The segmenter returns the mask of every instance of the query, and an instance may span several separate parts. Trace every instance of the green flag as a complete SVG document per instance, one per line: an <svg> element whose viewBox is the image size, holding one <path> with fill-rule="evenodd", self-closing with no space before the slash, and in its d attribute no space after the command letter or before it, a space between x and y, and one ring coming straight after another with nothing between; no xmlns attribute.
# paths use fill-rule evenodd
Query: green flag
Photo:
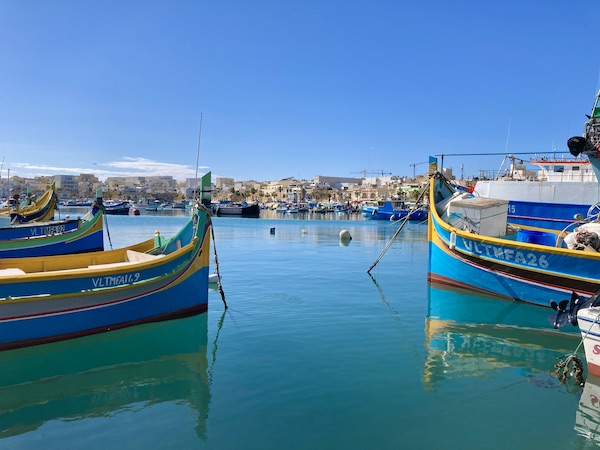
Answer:
<svg viewBox="0 0 600 450"><path fill-rule="evenodd" d="M206 205L210 205L211 201L211 171L202 176L201 183L201 202Z"/></svg>

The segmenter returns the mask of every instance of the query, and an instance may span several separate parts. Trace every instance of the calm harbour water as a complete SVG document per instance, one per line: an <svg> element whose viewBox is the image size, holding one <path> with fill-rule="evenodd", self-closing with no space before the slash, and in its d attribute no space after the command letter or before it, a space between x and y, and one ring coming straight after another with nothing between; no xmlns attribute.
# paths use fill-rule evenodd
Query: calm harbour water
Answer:
<svg viewBox="0 0 600 450"><path fill-rule="evenodd" d="M594 448L600 424L595 385L588 383L584 392L572 383L561 385L552 374L559 358L574 351L580 341L576 335L552 332L546 318L550 310L442 290L428 285L426 224L409 223L370 274L366 273L398 228L387 221L304 219L270 213L271 219L214 218L216 247L228 308L225 313L219 293L210 291L209 313L186 319L141 326L81 339L0 353L0 449L118 448L123 449L482 449L571 449ZM170 236L186 221L181 212L108 218L110 239L114 248L147 238L156 230ZM338 234L346 228L354 239L346 246L340 244Z"/></svg>

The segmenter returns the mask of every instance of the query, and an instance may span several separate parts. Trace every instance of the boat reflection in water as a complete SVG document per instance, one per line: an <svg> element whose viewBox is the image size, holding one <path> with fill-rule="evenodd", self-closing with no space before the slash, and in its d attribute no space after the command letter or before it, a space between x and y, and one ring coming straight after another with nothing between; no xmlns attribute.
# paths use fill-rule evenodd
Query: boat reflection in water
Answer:
<svg viewBox="0 0 600 450"><path fill-rule="evenodd" d="M436 383L447 379L472 377L482 378L499 369L509 367L520 369L525 377L539 377L538 383L558 384L558 380L554 377L555 365L562 356L573 352L581 338L575 333L553 330L548 320L548 309L519 302L502 301L440 287L429 283L429 307L425 325L427 354L424 371L425 386L434 387Z"/></svg>
<svg viewBox="0 0 600 450"><path fill-rule="evenodd" d="M575 429L578 434L595 443L600 445L600 378L588 374L585 384L579 403L579 407L576 416Z"/></svg>
<svg viewBox="0 0 600 450"><path fill-rule="evenodd" d="M210 393L207 380L207 313L191 317L142 325L87 337L15 350L0 352L0 439L33 431L52 421L69 422L69 429L77 425L73 422L87 420L81 427L90 427L89 419L102 419L127 411L132 415L129 423L136 420L135 412L163 403L187 406L194 416L194 434L204 438ZM149 425L137 424L137 434L143 428L165 427L165 433L174 425L177 415Z"/></svg>

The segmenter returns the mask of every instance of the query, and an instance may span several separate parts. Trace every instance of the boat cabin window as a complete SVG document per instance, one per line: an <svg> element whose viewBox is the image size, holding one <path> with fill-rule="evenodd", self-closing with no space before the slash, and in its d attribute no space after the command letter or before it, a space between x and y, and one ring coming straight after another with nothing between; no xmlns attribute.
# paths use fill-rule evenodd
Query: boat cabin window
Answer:
<svg viewBox="0 0 600 450"><path fill-rule="evenodd" d="M564 166L555 166L554 171L557 172L564 172Z"/></svg>

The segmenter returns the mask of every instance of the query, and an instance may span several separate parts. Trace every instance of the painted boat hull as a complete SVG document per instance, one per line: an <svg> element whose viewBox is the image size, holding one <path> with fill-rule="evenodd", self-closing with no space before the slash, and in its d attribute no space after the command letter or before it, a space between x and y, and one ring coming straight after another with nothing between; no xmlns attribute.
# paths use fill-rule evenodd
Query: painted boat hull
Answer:
<svg viewBox="0 0 600 450"><path fill-rule="evenodd" d="M159 321L201 313L207 310L208 300L210 217L206 210L198 210L177 236L169 240L156 238L165 256L155 257L144 254L141 261L124 261L128 249L72 255L37 258L24 258L0 261L0 267L10 271L19 269L26 273L4 276L0 273L0 350L22 347L94 334L148 322ZM153 240L131 247L128 251L151 250L154 245Z"/></svg>
<svg viewBox="0 0 600 450"><path fill-rule="evenodd" d="M375 211L371 214L367 213L363 213L363 217L368 219L381 220L399 220L405 218L411 210L398 210L396 211L387 212L383 211ZM409 220L414 221L422 221L427 220L428 214L426 210L419 210L417 211L413 211L409 219Z"/></svg>
<svg viewBox="0 0 600 450"><path fill-rule="evenodd" d="M258 218L260 215L260 208L258 204L244 206L228 205L224 205L218 206L216 210L216 214L218 217L225 216L233 216L249 218Z"/></svg>
<svg viewBox="0 0 600 450"><path fill-rule="evenodd" d="M571 232L575 223L575 216L579 214L585 218L591 205L583 204L569 204L519 201L509 200L508 218L510 222L517 225L522 225L557 230L563 230L568 228Z"/></svg>
<svg viewBox="0 0 600 450"><path fill-rule="evenodd" d="M600 308L596 307L582 309L578 311L577 316L578 325L581 333L587 363L588 373L596 377L600 377Z"/></svg>
<svg viewBox="0 0 600 450"><path fill-rule="evenodd" d="M428 209L430 213L428 225L429 255L428 280L438 283L471 290L484 294L510 300L516 300L548 307L551 300L559 301L570 298L572 291L587 299L600 289L600 253L585 252L547 246L503 238L484 236L455 228L443 221L434 206ZM435 177L431 179L430 192L430 202L435 205L452 193L453 189L442 178Z"/></svg>
<svg viewBox="0 0 600 450"><path fill-rule="evenodd" d="M366 206L361 208L362 216L367 219L382 220L399 220L404 218L412 211L409 220L418 221L423 221L428 219L428 213L426 209L417 209L413 210L409 209L394 209L391 201L380 202L379 206Z"/></svg>
<svg viewBox="0 0 600 450"><path fill-rule="evenodd" d="M66 219L68 220L63 220L43 222L34 222L12 226L4 227L0 227L0 241L6 241L18 239L24 239L60 233L67 233L77 230L79 226L79 219Z"/></svg>
<svg viewBox="0 0 600 450"><path fill-rule="evenodd" d="M112 215L128 215L130 210L130 205L126 203L122 203L111 205L112 204L105 205L105 214Z"/></svg>
<svg viewBox="0 0 600 450"><path fill-rule="evenodd" d="M592 205L600 202L600 188L597 181L534 181L478 180L475 186L475 194L483 197L503 199L509 201L508 217L510 222L521 225L561 230L573 222L575 214L582 214L585 218L589 209Z"/></svg>
<svg viewBox="0 0 600 450"><path fill-rule="evenodd" d="M104 250L103 235L103 216L101 211L97 211L90 219L85 221L81 220L50 222L45 222L41 225L31 224L21 225L0 229L0 236L20 236L26 233L31 233L27 237L0 241L0 258L16 258L58 255L77 253L100 251Z"/></svg>

